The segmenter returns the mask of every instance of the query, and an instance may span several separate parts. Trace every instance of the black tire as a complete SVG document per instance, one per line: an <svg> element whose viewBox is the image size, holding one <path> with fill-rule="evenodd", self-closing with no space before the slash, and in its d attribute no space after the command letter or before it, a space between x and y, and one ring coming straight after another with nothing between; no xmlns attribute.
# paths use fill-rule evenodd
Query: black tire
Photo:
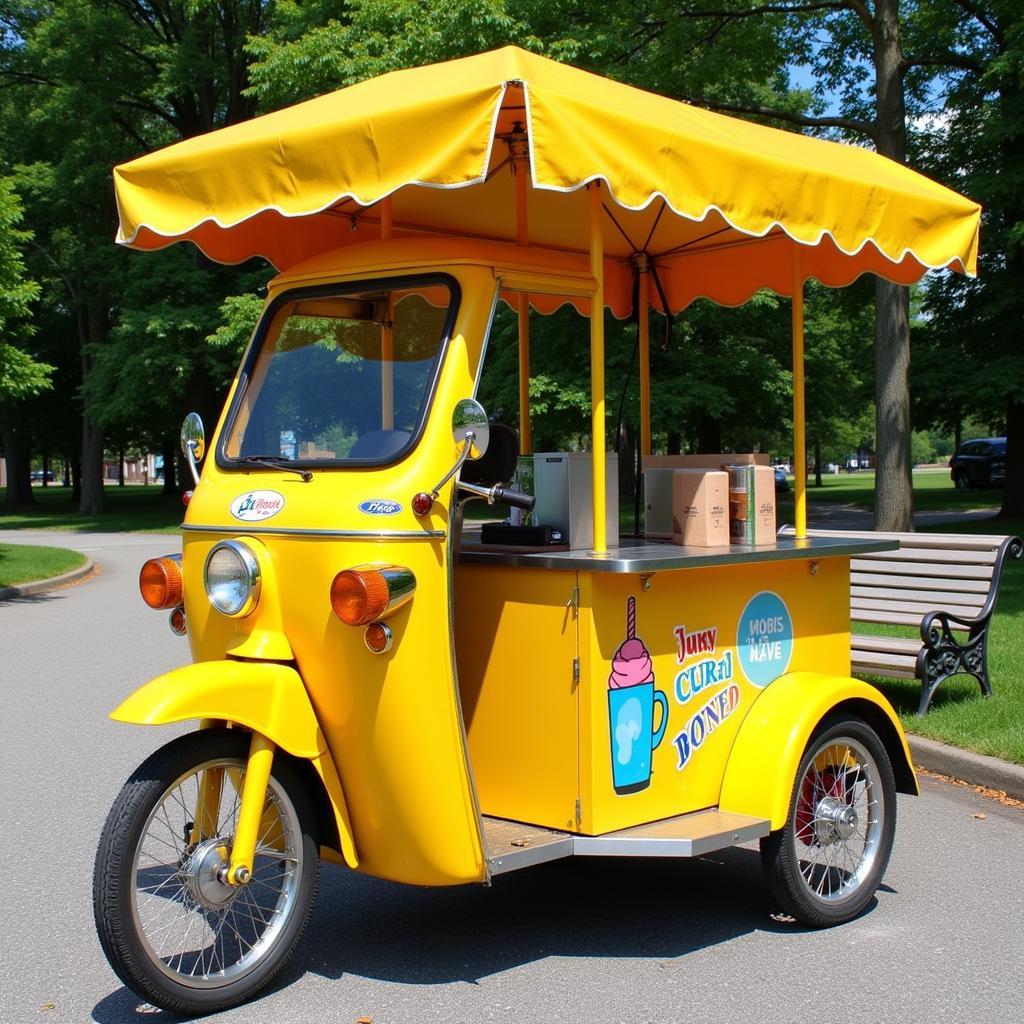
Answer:
<svg viewBox="0 0 1024 1024"><path fill-rule="evenodd" d="M896 794L894 774L885 746L870 725L854 715L837 715L826 719L810 738L795 778L786 825L761 841L761 855L774 898L782 908L800 922L816 927L827 927L846 922L862 912L874 896L888 862L895 832ZM877 799L877 821L863 812ZM851 829L849 810L853 810L854 834L844 838L840 831ZM850 768L850 760L856 760L857 770Z"/></svg>
<svg viewBox="0 0 1024 1024"><path fill-rule="evenodd" d="M293 763L282 751L276 751L264 813L271 824L263 836L250 885L227 888L213 872L230 837L233 806L224 815L224 829L220 830L221 810L237 790L236 777L228 774L247 763L250 734L237 730L209 729L175 739L150 756L129 779L110 811L97 851L93 890L95 923L102 947L117 976L144 1000L172 1013L186 1016L219 1011L249 999L281 969L299 941L311 909L319 874L317 820L309 793ZM219 767L222 782L216 824L195 843L187 840L191 785L198 791L199 771ZM184 928L180 953L162 954L153 941L166 948L169 930L180 919ZM188 946L194 922L200 922L198 940L205 945L197 953Z"/></svg>
<svg viewBox="0 0 1024 1024"><path fill-rule="evenodd" d="M957 490L966 491L971 489L971 484L968 474L964 472L958 472L954 478L954 483Z"/></svg>

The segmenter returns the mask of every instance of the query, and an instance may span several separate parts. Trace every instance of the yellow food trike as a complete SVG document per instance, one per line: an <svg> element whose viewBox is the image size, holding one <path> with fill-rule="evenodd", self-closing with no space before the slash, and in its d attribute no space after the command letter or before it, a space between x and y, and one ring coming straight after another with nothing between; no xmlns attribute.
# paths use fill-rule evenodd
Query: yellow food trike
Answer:
<svg viewBox="0 0 1024 1024"><path fill-rule="evenodd" d="M222 263L263 255L280 270L209 443L197 416L187 418L182 443L197 482L183 522L183 550L142 566L141 595L188 638L193 663L144 684L112 712L115 720L148 725L198 720L198 729L163 746L134 773L112 809L95 859L95 915L102 946L119 977L148 1001L177 1013L207 1012L244 1000L269 981L295 947L311 907L321 858L385 879L429 886L489 882L496 874L568 856L689 857L758 838L776 900L798 920L821 926L848 920L872 899L893 845L897 792L916 793L915 776L897 716L874 688L849 676L850 558L893 545L861 539L806 539L802 355L802 282L845 285L867 271L904 284L939 266L974 272L979 208L876 154L713 115L510 48L446 64L396 73L142 157L115 170L122 243L146 251L185 239ZM735 306L764 286L793 299L796 537L767 544L690 547L642 537L616 543L606 479L604 313L638 317L643 454L651 454L647 309L676 313L700 295ZM462 529L461 504L474 497L529 509L534 499L510 488L517 452L530 453L529 319L568 303L589 317L593 420L585 545L484 546ZM502 301L519 310L519 434L491 424L475 399L494 311Z"/></svg>

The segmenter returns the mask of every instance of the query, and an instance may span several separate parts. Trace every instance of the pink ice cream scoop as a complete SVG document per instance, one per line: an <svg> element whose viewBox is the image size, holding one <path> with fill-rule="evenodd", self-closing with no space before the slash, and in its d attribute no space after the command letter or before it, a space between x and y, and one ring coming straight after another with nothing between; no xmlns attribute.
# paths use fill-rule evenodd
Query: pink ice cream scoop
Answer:
<svg viewBox="0 0 1024 1024"><path fill-rule="evenodd" d="M652 660L640 638L632 637L625 640L618 649L613 660L608 684L610 689L623 688L648 682L652 682L654 678Z"/></svg>

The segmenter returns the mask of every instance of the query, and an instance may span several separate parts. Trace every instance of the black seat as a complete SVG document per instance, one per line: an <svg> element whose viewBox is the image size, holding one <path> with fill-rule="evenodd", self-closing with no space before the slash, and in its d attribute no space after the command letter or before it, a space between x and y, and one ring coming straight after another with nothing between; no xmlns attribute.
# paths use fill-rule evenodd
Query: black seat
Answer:
<svg viewBox="0 0 1024 1024"><path fill-rule="evenodd" d="M462 467L460 477L464 482L485 486L509 483L516 472L519 450L519 444L517 434L513 428L504 424L491 424L489 428L489 442L485 454L478 460L465 462Z"/></svg>
<svg viewBox="0 0 1024 1024"><path fill-rule="evenodd" d="M411 436L408 431L400 430L374 430L363 435L355 441L349 453L348 458L353 459L368 459L381 460L389 458L401 450L408 442Z"/></svg>

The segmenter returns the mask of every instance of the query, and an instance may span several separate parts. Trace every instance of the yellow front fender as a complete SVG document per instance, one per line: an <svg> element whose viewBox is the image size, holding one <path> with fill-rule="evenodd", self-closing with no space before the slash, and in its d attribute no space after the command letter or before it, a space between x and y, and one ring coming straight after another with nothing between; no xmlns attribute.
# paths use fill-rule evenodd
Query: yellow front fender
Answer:
<svg viewBox="0 0 1024 1024"><path fill-rule="evenodd" d="M300 676L293 667L277 663L224 660L194 663L160 676L137 689L109 715L114 720L133 724L158 725L196 719L232 722L268 737L274 744L295 757L310 761L324 788L338 834L339 848L345 862L354 869L359 861L342 783Z"/></svg>
<svg viewBox="0 0 1024 1024"><path fill-rule="evenodd" d="M284 664L225 660L194 663L158 677L136 690L109 715L114 721L149 725L166 724L193 719L210 719L234 722L267 736L278 746L297 757L312 760L324 753L327 747L303 683L295 669Z"/></svg>
<svg viewBox="0 0 1024 1024"><path fill-rule="evenodd" d="M895 774L898 792L916 794L918 790L909 750L899 719L887 701L875 688L860 680L811 672L795 672L775 680L758 697L741 726L726 766L719 806L723 810L769 819L773 831L782 827L787 819L796 773L812 732L827 714L842 709L863 718L875 729L886 748Z"/></svg>

